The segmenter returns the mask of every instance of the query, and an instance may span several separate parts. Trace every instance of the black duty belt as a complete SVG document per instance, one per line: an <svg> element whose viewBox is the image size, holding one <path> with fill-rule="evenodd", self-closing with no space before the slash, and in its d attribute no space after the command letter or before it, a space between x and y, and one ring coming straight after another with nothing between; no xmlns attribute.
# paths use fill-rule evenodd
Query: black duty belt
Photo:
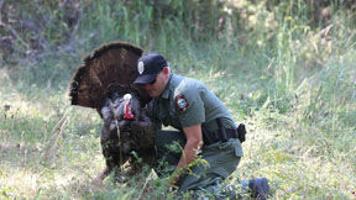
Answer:
<svg viewBox="0 0 356 200"><path fill-rule="evenodd" d="M222 120L222 118L217 118L216 121L218 127L218 131L211 131L207 129L207 128L203 126L202 128L204 144L207 145L213 144L217 142L225 142L229 140L231 138L235 138L239 139L241 143L245 141L246 130L244 124L239 124L239 125L236 129L226 128L224 126Z"/></svg>

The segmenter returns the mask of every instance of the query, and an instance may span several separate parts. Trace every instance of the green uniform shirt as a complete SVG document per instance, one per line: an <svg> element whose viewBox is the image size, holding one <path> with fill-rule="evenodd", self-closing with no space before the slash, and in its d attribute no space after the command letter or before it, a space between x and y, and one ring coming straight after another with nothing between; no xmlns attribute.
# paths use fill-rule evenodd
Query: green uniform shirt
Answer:
<svg viewBox="0 0 356 200"><path fill-rule="evenodd" d="M236 128L236 125L231 114L215 94L208 90L206 86L199 81L185 77L173 74L171 74L167 85L161 96L154 99L153 112L153 120L166 126L170 125L179 130L193 125L200 124L212 131L217 130L218 128L215 119L218 118L223 118L223 123L226 128Z"/></svg>
<svg viewBox="0 0 356 200"><path fill-rule="evenodd" d="M219 128L215 118L222 118L223 123L226 128L236 128L236 125L231 114L217 96L207 89L207 87L199 81L178 75L172 74L166 87L161 96L154 99L153 104L153 112L151 112L153 121L157 124L163 123L166 126L170 125L181 131L183 128L198 124L202 124L205 129L209 129L209 132L216 132ZM200 164L192 168L190 173L185 176L181 179L180 187L179 191L183 192L189 190L194 190L206 188L217 183L217 180L223 180L235 170L243 154L240 141L236 138L231 138L226 142L219 142L203 146L201 156L208 164ZM170 156L172 153L169 148L174 142L181 141L184 136L179 132L159 131L156 137L156 141L157 149L161 157L172 163L178 163L180 157ZM178 141L170 141L175 138Z"/></svg>

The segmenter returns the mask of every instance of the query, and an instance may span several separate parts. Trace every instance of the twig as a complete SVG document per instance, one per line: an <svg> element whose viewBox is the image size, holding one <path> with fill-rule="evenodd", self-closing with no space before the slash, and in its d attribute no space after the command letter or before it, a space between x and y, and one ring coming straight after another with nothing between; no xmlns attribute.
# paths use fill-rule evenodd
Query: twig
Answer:
<svg viewBox="0 0 356 200"><path fill-rule="evenodd" d="M44 160L47 162L51 161L51 160L54 156L58 143L59 139L63 136L63 132L64 128L68 121L67 118L66 113L66 111L53 129L51 133L52 137L51 137L47 147L47 149L44 156Z"/></svg>
<svg viewBox="0 0 356 200"><path fill-rule="evenodd" d="M117 134L119 142L119 159L120 157L119 164L120 162L119 166L120 164L119 169L121 174L122 170L122 156L123 158L122 153L122 147L121 134L119 125L117 120L115 120L115 125L117 130Z"/></svg>
<svg viewBox="0 0 356 200"><path fill-rule="evenodd" d="M149 182L157 179L158 177L157 173L152 169L150 173L146 179L141 191L137 199L139 200L143 199L142 197L144 193L148 186Z"/></svg>

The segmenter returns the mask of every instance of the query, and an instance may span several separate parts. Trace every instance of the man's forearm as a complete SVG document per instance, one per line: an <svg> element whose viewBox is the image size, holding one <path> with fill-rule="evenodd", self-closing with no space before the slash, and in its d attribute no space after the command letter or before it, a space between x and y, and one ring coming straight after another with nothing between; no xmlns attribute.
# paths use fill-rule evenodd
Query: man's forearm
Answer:
<svg viewBox="0 0 356 200"><path fill-rule="evenodd" d="M200 141L188 141L185 145L185 146L182 153L180 160L177 166L177 168L183 168L185 167L193 161L196 157L202 145Z"/></svg>
<svg viewBox="0 0 356 200"><path fill-rule="evenodd" d="M185 145L179 162L176 170L171 181L173 185L179 180L180 176L184 170L182 170L195 160L199 152L201 147L203 146L203 142L201 128L201 124L197 124L192 126L183 128L184 133L186 137L187 141Z"/></svg>

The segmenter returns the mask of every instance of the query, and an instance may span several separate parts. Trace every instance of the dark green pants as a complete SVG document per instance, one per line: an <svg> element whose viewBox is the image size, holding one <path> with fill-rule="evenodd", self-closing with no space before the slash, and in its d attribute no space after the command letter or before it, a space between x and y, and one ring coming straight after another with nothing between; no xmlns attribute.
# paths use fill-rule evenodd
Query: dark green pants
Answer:
<svg viewBox="0 0 356 200"><path fill-rule="evenodd" d="M235 170L243 154L240 140L233 138L226 142L220 142L205 146L203 146L201 156L200 154L201 161L198 160L196 165L193 166L189 173L184 175L179 182L179 189L182 193L188 190L197 190L204 189L225 179ZM161 164L158 170L161 174L174 172L173 171L178 163L186 141L184 133L176 131L158 131L156 134L156 147L158 159L159 159Z"/></svg>

